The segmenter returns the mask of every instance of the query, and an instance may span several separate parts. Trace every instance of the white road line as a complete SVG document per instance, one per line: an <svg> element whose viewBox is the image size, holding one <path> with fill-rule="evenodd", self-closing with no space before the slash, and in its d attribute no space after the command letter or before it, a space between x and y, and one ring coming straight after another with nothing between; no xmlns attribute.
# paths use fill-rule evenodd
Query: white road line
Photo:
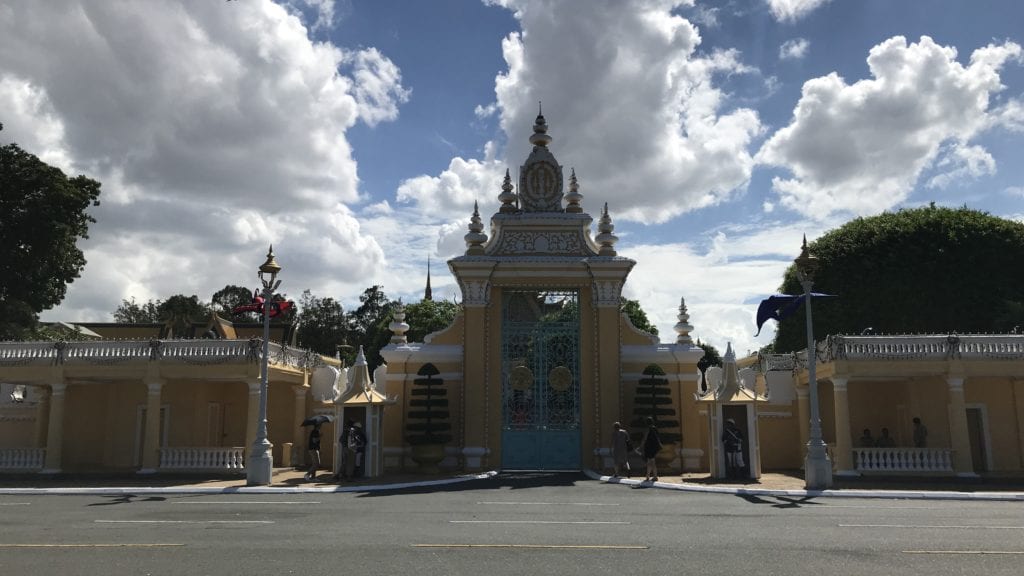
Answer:
<svg viewBox="0 0 1024 576"><path fill-rule="evenodd" d="M522 520L449 520L450 523L485 524L631 524L631 522L625 521L544 521Z"/></svg>
<svg viewBox="0 0 1024 576"><path fill-rule="evenodd" d="M322 504L318 501L183 501L181 502L173 502L173 504L196 505L220 504L255 505L295 505Z"/></svg>
<svg viewBox="0 0 1024 576"><path fill-rule="evenodd" d="M531 505L554 506L560 505L583 506L620 506L616 503L591 503L587 502L575 503L564 503L542 502L518 502L496 501L478 501L477 505Z"/></svg>
<svg viewBox="0 0 1024 576"><path fill-rule="evenodd" d="M939 554L962 555L1024 555L1024 551L997 551L975 550L905 550L901 553L912 554Z"/></svg>
<svg viewBox="0 0 1024 576"><path fill-rule="evenodd" d="M899 524L839 524L838 527L867 528L887 528L910 529L999 529L1024 530L1024 526L1009 526L987 525L921 525Z"/></svg>
<svg viewBox="0 0 1024 576"><path fill-rule="evenodd" d="M275 521L263 520L171 520L94 520L95 523L115 523L138 524L273 524Z"/></svg>
<svg viewBox="0 0 1024 576"><path fill-rule="evenodd" d="M27 506L31 504L32 503L26 502L22 503L0 503L0 506Z"/></svg>

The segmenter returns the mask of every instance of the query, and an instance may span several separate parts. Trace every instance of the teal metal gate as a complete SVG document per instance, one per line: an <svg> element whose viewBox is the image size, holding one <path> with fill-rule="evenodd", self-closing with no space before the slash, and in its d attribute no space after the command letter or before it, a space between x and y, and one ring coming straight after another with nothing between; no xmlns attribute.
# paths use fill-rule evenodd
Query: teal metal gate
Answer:
<svg viewBox="0 0 1024 576"><path fill-rule="evenodd" d="M579 312L578 291L560 291L507 289L503 292L502 329L502 468L508 470L579 470L581 465L580 453Z"/></svg>

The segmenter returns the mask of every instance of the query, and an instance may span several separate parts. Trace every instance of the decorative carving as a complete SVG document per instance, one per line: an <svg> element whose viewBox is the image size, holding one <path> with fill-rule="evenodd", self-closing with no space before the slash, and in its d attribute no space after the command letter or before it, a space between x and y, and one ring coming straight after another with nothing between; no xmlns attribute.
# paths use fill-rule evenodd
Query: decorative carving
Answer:
<svg viewBox="0 0 1024 576"><path fill-rule="evenodd" d="M619 306L621 298L622 280L600 280L594 282L595 306L602 307Z"/></svg>
<svg viewBox="0 0 1024 576"><path fill-rule="evenodd" d="M584 246L579 233L571 231L556 232L506 231L501 233L498 246L494 250L493 255L510 255L533 254L537 253L587 255L584 251Z"/></svg>
<svg viewBox="0 0 1024 576"><path fill-rule="evenodd" d="M533 386L533 375L531 370L525 366L521 365L513 368L510 374L510 385L513 390L526 391L531 390Z"/></svg>
<svg viewBox="0 0 1024 576"><path fill-rule="evenodd" d="M463 304L466 306L485 306L489 304L490 286L490 282L486 280L462 280L460 283L463 295Z"/></svg>
<svg viewBox="0 0 1024 576"><path fill-rule="evenodd" d="M558 366L552 369L548 377L550 387L554 390L560 392L565 392L572 386L573 378L571 371L565 366Z"/></svg>

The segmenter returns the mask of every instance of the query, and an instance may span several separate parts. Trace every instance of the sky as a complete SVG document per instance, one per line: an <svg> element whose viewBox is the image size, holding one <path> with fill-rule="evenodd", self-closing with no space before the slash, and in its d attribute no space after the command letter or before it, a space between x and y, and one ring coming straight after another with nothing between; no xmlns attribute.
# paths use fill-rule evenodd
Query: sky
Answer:
<svg viewBox="0 0 1024 576"><path fill-rule="evenodd" d="M754 337L757 302L776 291L805 234L810 241L854 218L923 205L965 206L1024 222L1024 55L1024 4L1016 0L483 0L159 0L9 0L0 5L0 144L12 142L70 174L84 174L103 183L88 239L79 241L88 263L60 306L41 314L44 321L105 322L124 299L143 301L193 293L205 301L225 285L255 286L269 243L283 268L281 291L296 300L305 289L354 309L364 288L379 284L391 299L420 300L430 258L434 299L462 298L444 262L462 253L475 201L485 222L498 208L504 170L515 172L530 152L528 138L541 101L555 157L578 177L584 210L597 218L607 202L620 255L637 260L623 295L638 300L666 342L674 341L680 299L685 299L693 336L724 350L729 343L741 354L771 342L774 325Z"/></svg>

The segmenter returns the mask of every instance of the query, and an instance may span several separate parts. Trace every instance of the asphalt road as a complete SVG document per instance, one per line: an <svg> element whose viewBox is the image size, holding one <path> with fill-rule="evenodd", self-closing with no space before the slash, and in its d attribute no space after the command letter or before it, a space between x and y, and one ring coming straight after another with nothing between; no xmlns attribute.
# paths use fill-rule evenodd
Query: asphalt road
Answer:
<svg viewBox="0 0 1024 576"><path fill-rule="evenodd" d="M33 574L105 575L366 574L409 575L510 574L778 575L1003 574L1020 575L1024 564L1024 503L953 501L768 498L691 493L599 483L580 475L539 475L521 474L428 489L365 493L242 495L80 496L0 496L0 575Z"/></svg>

